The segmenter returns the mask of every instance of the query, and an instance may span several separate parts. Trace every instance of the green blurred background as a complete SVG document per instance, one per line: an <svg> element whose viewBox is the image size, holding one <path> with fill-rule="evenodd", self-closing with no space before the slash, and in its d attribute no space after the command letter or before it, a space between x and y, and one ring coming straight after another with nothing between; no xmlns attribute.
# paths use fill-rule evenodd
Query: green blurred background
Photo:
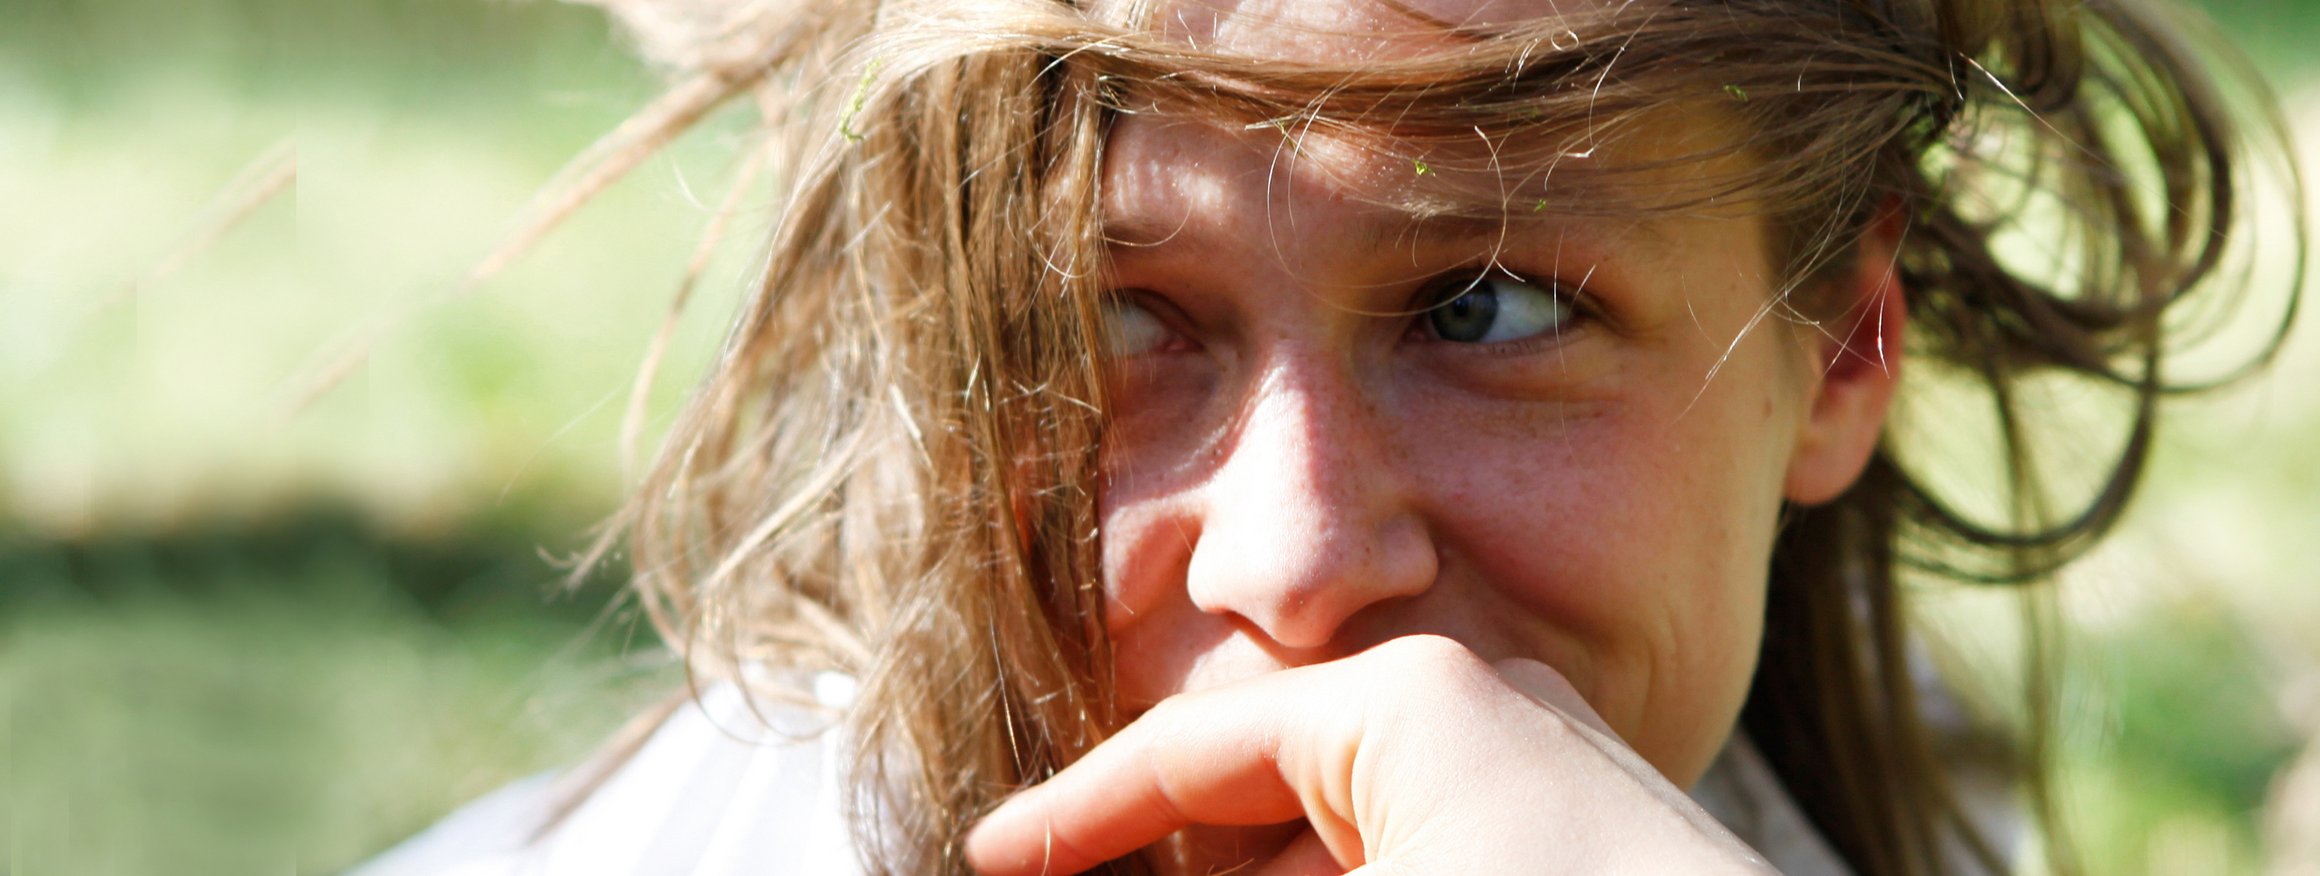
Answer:
<svg viewBox="0 0 2320 876"><path fill-rule="evenodd" d="M653 95L659 80L633 60L598 11L559 3L396 0L363 3L8 0L0 8L0 875L335 872L505 781L574 760L680 677L606 579L563 590L563 566L626 483L616 438L629 384L731 168L744 119L720 118L645 165L502 276L466 295L451 292L558 166ZM2320 332L2306 319L2275 373L2177 410L2155 478L2128 529L2065 582L2071 681L2064 691L2064 805L2094 873L2320 873L2320 452ZM2233 0L2206 5L2281 91L2308 168L2320 163L2320 3ZM297 183L166 277L137 282L201 235L205 205L256 156L289 141L297 149ZM746 246L712 265L648 408L659 424L716 341ZM303 382L372 337L369 363L312 405L293 409ZM1967 641L1991 607L1935 593L1946 628ZM771 218L757 209L738 218L735 239L755 239Z"/></svg>

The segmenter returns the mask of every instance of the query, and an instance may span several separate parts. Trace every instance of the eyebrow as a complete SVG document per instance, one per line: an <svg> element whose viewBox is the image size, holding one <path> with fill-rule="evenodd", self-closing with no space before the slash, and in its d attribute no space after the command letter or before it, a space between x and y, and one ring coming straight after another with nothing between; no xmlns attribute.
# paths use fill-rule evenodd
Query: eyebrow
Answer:
<svg viewBox="0 0 2320 876"><path fill-rule="evenodd" d="M1538 218L1451 216L1425 217L1387 212L1349 224L1341 233L1350 235L1349 247L1360 252L1403 246L1425 234L1444 242L1483 241L1524 233L1528 229L1547 234L1603 256L1623 253L1665 255L1670 245L1664 229L1652 221L1603 220L1621 224L1617 234L1594 232L1575 221ZM1139 212L1121 216L1105 216L1101 228L1103 240L1111 247L1152 248L1172 242L1190 225L1189 218L1169 222L1147 213Z"/></svg>

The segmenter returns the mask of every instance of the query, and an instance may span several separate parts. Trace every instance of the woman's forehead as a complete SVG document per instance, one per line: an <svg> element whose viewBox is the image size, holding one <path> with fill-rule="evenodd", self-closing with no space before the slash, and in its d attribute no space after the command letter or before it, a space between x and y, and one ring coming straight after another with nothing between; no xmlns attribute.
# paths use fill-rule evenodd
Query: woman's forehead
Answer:
<svg viewBox="0 0 2320 876"><path fill-rule="evenodd" d="M1373 0L1404 8L1408 14L1441 26L1462 30L1494 28L1612 7L1634 5L1633 0L1623 3L1616 0Z"/></svg>
<svg viewBox="0 0 2320 876"><path fill-rule="evenodd" d="M1329 61L1422 51L1466 38L1466 34L1606 8L1618 0L1157 0L1147 3L1116 0L1109 5L1137 18L1160 33L1211 51Z"/></svg>
<svg viewBox="0 0 2320 876"><path fill-rule="evenodd" d="M1588 119L1583 150L1539 149L1540 138L1509 149L1522 116L1480 121L1470 138L1433 131L1405 141L1389 119L1322 118L1329 112L1257 121L1218 118L1194 96L1134 99L1109 133L1100 192L1103 218L1115 241L1169 238L1188 216L1255 196L1268 212L1333 203L1332 215L1372 214L1373 224L1405 229L1418 219L1443 229L1469 219L1494 232L1508 224L1547 225L1589 203L1602 208L1592 213L1636 219L1662 205L1687 203L1705 186L1744 177L1752 162L1734 151L1745 133L1727 108L1675 100L1653 111ZM1368 60L1455 53L1508 28L1663 0L1229 0L1116 0L1094 11L1121 26L1147 28L1205 54L1272 57L1352 71ZM1755 212L1751 198L1725 198L1716 212Z"/></svg>
<svg viewBox="0 0 2320 876"><path fill-rule="evenodd" d="M1510 226L1603 228L1611 215L1624 218L1609 224L1632 232L1659 224L1653 204L1682 202L1706 179L1731 178L1754 160L1730 151L1697 161L1673 162L1680 156L1717 154L1738 136L1731 121L1709 112L1656 113L1636 120L1589 156L1570 160L1557 171L1517 166L1467 167L1460 163L1423 163L1386 144L1341 136L1325 129L1226 124L1201 115L1157 108L1120 117L1107 136L1098 201L1107 239L1132 244L1178 238L1190 216L1235 213L1264 216L1311 233L1322 216L1359 220L1334 230L1361 238L1400 239L1419 226L1481 238L1499 236ZM1572 198L1603 191L1604 184L1581 175L1607 169L1617 173L1617 192L1634 210L1571 214ZM1718 205L1696 205L1680 212L1700 216L1756 214L1763 206L1750 198L1731 198Z"/></svg>
<svg viewBox="0 0 2320 876"><path fill-rule="evenodd" d="M1671 235L1690 224L1672 216L1578 217L1525 208L1468 215L1411 211L1396 204L1394 179L1410 176L1408 164L1322 137L1307 138L1307 149L1266 142L1266 131L1235 131L1202 119L1146 114L1121 118L1106 149L1104 179L1099 196L1103 237L1127 256L1161 250L1226 251L1257 237L1295 238L1300 252L1338 255L1390 251L1411 255L1456 251L1469 260L1516 241L1550 241L1577 264L1621 252L1632 258L1670 258Z"/></svg>

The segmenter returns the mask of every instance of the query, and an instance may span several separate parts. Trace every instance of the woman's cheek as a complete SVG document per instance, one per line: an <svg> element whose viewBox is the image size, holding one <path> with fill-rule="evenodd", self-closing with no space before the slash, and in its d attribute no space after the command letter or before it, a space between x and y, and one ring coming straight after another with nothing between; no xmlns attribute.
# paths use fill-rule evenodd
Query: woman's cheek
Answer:
<svg viewBox="0 0 2320 876"><path fill-rule="evenodd" d="M1757 552L1741 550L1723 516L1731 510L1714 489L1701 494L1700 453L1686 450L1633 406L1606 403L1564 405L1525 416L1500 410L1495 429L1476 422L1441 435L1451 451L1427 477L1452 489L1441 497L1443 531L1480 577L1528 628L1575 645L1581 655L1539 655L1568 674L1622 733L1646 737L1644 714L1721 712L1734 663L1750 664L1755 600L1745 591L1762 587L1762 565L1745 574ZM1694 746L1653 744L1672 756ZM1695 674L1704 687L1683 679Z"/></svg>

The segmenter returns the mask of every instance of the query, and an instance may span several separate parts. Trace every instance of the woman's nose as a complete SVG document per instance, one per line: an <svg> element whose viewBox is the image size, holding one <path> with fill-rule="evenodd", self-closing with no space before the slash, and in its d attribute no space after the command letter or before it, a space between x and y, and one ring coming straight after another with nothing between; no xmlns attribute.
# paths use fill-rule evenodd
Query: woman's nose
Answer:
<svg viewBox="0 0 2320 876"><path fill-rule="evenodd" d="M1339 367L1308 360L1270 369L1246 402L1238 426L1227 440L1226 456L1203 491L1199 534L1186 572L1191 601L1205 612L1237 615L1282 646L1299 650L1328 647L1349 617L1382 601L1421 594L1434 581L1439 562L1422 516L1414 509L1382 415Z"/></svg>

